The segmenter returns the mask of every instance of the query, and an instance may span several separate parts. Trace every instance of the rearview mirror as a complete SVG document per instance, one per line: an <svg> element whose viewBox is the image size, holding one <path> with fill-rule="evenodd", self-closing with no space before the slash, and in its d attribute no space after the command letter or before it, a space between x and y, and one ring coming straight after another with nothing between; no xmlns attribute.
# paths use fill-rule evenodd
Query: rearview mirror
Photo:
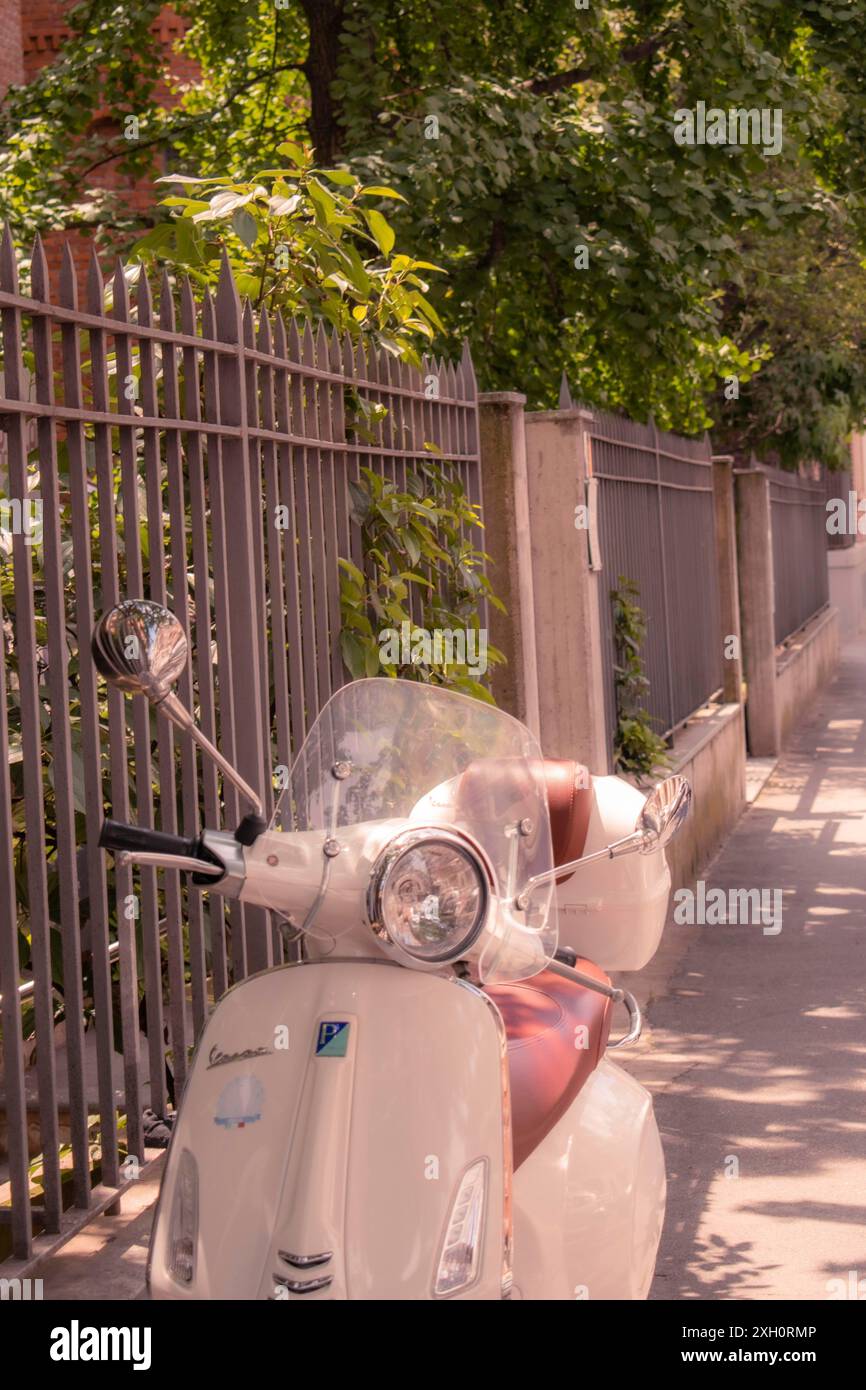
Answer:
<svg viewBox="0 0 866 1390"><path fill-rule="evenodd" d="M649 853L665 847L676 835L689 815L692 795L691 787L687 779L679 775L673 775L663 780L650 792L638 817L634 830L641 838L640 849L641 853Z"/></svg>
<svg viewBox="0 0 866 1390"><path fill-rule="evenodd" d="M188 644L184 628L176 616L160 604L144 599L127 599L104 613L94 628L91 645L94 662L101 675L124 693L143 696L177 727L186 732L203 749L254 808L254 817L245 817L235 834L242 844L250 844L265 827L261 798L194 723L192 716L173 692L172 687L187 667Z"/></svg>
<svg viewBox="0 0 866 1390"><path fill-rule="evenodd" d="M92 651L96 667L106 679L126 693L144 695L151 703L159 704L168 696L174 684L186 667L188 646L185 632L178 618L166 608L150 600L132 599L123 602L106 612L96 624L92 639Z"/></svg>

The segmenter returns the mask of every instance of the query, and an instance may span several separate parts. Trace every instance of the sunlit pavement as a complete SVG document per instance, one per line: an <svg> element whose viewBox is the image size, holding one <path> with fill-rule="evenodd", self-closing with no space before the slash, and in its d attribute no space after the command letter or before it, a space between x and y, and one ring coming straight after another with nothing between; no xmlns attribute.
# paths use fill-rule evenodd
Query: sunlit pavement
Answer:
<svg viewBox="0 0 866 1390"><path fill-rule="evenodd" d="M648 1035L628 1067L654 1094L669 1173L668 1210L652 1297L659 1299L827 1299L858 1287L866 1298L866 740L866 638L845 648L836 680L815 703L763 789L704 878L710 887L782 890L782 931L771 936L758 925L672 926L650 990Z"/></svg>
<svg viewBox="0 0 866 1390"><path fill-rule="evenodd" d="M151 1225L163 1164L164 1156L150 1165L139 1181L127 1188L121 1200L120 1215L103 1215L92 1222L36 1270L36 1276L43 1279L43 1297L48 1300L105 1301L122 1301L140 1299L145 1296L145 1273Z"/></svg>

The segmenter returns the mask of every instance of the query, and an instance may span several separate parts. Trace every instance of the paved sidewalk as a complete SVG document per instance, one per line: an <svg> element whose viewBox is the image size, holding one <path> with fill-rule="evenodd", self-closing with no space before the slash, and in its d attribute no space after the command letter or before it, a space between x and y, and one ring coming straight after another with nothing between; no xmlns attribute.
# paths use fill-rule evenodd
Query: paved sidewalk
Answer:
<svg viewBox="0 0 866 1390"><path fill-rule="evenodd" d="M672 926L665 948L670 979L656 982L647 1044L628 1067L653 1092L667 1157L669 1179L668 1214L652 1297L660 1299L825 1299L859 1278L866 1296L866 741L866 639L845 648L837 678L814 705L770 778L711 868L702 875L708 887L781 889L783 897L782 931L766 936L760 925Z"/></svg>
<svg viewBox="0 0 866 1390"><path fill-rule="evenodd" d="M103 1215L90 1223L38 1269L35 1277L43 1279L45 1299L55 1301L127 1301L145 1298L145 1274L151 1226L163 1167L164 1154L146 1170L140 1181L123 1192L120 1215Z"/></svg>

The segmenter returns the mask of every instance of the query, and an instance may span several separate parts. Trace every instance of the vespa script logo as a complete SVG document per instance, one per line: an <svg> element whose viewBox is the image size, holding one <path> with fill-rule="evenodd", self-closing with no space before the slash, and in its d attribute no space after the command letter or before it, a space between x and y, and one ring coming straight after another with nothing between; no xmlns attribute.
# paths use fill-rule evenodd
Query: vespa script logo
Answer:
<svg viewBox="0 0 866 1390"><path fill-rule="evenodd" d="M259 1056L272 1055L272 1049L264 1046L231 1053L225 1053L215 1044L210 1050L207 1069L231 1063L249 1060Z"/></svg>

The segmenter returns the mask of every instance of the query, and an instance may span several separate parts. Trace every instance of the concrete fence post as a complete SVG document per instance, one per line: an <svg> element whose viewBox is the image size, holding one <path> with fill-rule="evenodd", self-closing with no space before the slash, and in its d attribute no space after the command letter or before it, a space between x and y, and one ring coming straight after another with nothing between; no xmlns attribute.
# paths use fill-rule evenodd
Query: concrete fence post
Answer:
<svg viewBox="0 0 866 1390"><path fill-rule="evenodd" d="M751 756L769 756L778 754L780 744L774 630L774 588L771 509L768 478L756 468L735 471L737 546L743 662L747 690L746 721L748 746Z"/></svg>
<svg viewBox="0 0 866 1390"><path fill-rule="evenodd" d="M484 546L492 560L491 580L495 592L505 605L505 615L491 606L489 616L489 641L503 652L508 663L491 669L491 690L499 706L523 722L540 737L538 679L534 623L533 570L531 553L524 412L526 396L511 392L480 393L478 400L479 444L485 529Z"/></svg>
<svg viewBox="0 0 866 1390"><path fill-rule="evenodd" d="M578 409L533 413L526 416L526 446L541 738L547 757L576 759L596 775L609 772L610 758L605 719L604 684L606 677L601 648L599 573L590 569L590 540L594 518L587 529L576 509L587 506L588 463L585 428L589 413Z"/></svg>
<svg viewBox="0 0 866 1390"><path fill-rule="evenodd" d="M723 699L725 703L742 703L742 685L741 626L737 558L736 515L734 493L733 460L727 456L713 458L714 511L721 628L721 640L723 644Z"/></svg>

